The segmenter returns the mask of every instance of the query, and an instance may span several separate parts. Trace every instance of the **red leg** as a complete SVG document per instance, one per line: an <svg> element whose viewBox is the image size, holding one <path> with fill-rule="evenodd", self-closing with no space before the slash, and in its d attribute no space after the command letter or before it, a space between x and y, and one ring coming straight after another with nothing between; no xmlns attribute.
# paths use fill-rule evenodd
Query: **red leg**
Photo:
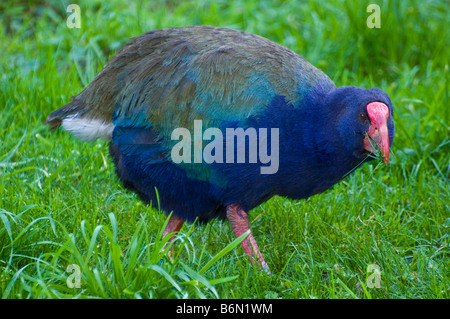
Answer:
<svg viewBox="0 0 450 319"><path fill-rule="evenodd" d="M171 241L174 239L178 232L181 228L185 220L178 217L172 214L166 227L163 233L163 238L169 234L170 233L175 233L170 240Z"/></svg>
<svg viewBox="0 0 450 319"><path fill-rule="evenodd" d="M249 228L248 214L241 208L239 204L234 203L227 206L227 217L232 227L234 234L238 237L245 233ZM249 235L241 242L244 252L248 254L252 258L252 262L255 262L268 273L270 274L269 268L259 250L255 239L250 231Z"/></svg>
<svg viewBox="0 0 450 319"><path fill-rule="evenodd" d="M174 240L178 232L181 228L184 223L185 220L178 217L172 214L166 227L163 233L163 238L167 236L168 234L173 233L174 233L165 246L164 251L170 243ZM171 255L171 248L168 253L169 253L169 258Z"/></svg>

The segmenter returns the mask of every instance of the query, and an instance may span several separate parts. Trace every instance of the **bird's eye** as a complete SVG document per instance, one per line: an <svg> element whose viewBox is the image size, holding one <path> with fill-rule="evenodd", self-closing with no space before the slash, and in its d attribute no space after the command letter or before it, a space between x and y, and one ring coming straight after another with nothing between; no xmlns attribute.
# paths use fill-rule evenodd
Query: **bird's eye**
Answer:
<svg viewBox="0 0 450 319"><path fill-rule="evenodd" d="M361 121L366 121L367 120L367 116L363 113L359 113L361 114L359 116Z"/></svg>

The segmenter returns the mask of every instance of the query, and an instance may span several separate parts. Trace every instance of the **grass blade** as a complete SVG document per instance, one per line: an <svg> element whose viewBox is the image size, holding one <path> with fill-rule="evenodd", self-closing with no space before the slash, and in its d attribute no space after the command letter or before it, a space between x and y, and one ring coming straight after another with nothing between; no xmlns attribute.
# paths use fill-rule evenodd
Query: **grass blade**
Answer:
<svg viewBox="0 0 450 319"><path fill-rule="evenodd" d="M180 292L182 292L182 288L179 285L170 274L161 267L158 265L150 265L146 268L153 270L164 277L170 284Z"/></svg>
<svg viewBox="0 0 450 319"><path fill-rule="evenodd" d="M238 245L249 235L250 231L251 230L247 230L244 234L237 238L228 245L212 258L199 272L200 275L204 274L207 270L226 254L232 250Z"/></svg>

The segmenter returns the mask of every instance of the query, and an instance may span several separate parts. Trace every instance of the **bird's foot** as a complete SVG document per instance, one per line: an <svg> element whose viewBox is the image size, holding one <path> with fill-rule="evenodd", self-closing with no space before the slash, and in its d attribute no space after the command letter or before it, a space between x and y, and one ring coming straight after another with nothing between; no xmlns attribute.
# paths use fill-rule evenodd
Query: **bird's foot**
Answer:
<svg viewBox="0 0 450 319"><path fill-rule="evenodd" d="M184 223L185 220L176 216L172 214L165 229L163 233L163 237L164 239L167 235L172 234L172 236L167 242L164 246L164 247L162 251L165 255L167 249L167 255L169 259L169 260L173 262L173 249L171 245L170 245L175 238Z"/></svg>
<svg viewBox="0 0 450 319"><path fill-rule="evenodd" d="M239 204L232 204L227 206L227 217L237 238L250 229L249 227L248 214L243 210ZM245 253L251 257L251 261L256 264L261 268L268 274L271 274L268 266L259 250L258 246L255 239L250 231L248 235L241 243Z"/></svg>

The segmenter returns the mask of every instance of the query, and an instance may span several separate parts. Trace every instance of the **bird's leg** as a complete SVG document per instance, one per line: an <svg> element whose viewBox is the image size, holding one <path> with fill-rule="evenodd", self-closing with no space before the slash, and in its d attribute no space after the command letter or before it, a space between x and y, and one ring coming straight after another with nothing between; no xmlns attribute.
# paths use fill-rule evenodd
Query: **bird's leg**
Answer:
<svg viewBox="0 0 450 319"><path fill-rule="evenodd" d="M172 214L166 227L163 233L163 238L167 236L168 234L173 233L174 233L167 243L165 245L163 250L165 251L166 250L168 245L174 240L178 232L181 228L184 223L185 220L176 216ZM172 253L172 249L170 247L170 249L168 253L170 259Z"/></svg>
<svg viewBox="0 0 450 319"><path fill-rule="evenodd" d="M239 204L234 203L227 206L227 212L226 210L227 217L232 227L234 234L238 237L245 233L249 228L248 214L243 210ZM268 273L270 274L269 268L259 250L255 239L250 231L249 235L241 242L244 252L250 256L252 261L262 268Z"/></svg>

